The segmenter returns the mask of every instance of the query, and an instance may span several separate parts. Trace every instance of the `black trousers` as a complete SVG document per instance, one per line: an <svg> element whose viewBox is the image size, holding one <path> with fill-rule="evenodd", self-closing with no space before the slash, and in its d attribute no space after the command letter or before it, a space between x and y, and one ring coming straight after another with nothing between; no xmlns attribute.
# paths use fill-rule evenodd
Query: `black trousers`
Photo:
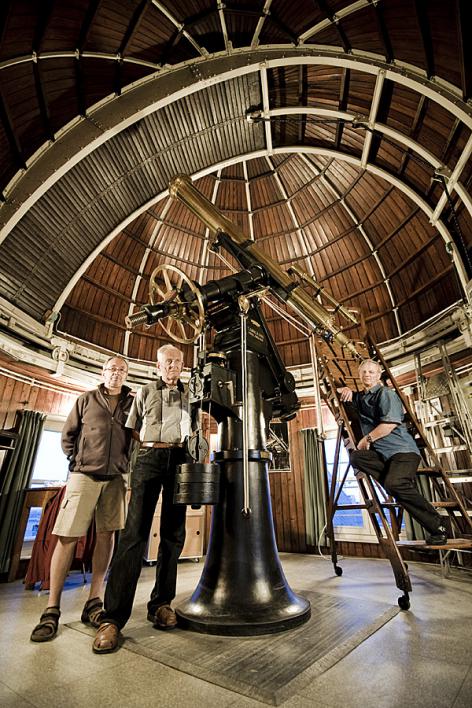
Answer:
<svg viewBox="0 0 472 708"><path fill-rule="evenodd" d="M378 481L391 496L417 521L430 533L434 533L442 523L440 515L428 501L419 492L416 482L416 471L421 460L420 456L414 453L396 453L385 462L375 450L356 450L351 453L350 459L353 468L368 474Z"/></svg>
<svg viewBox="0 0 472 708"><path fill-rule="evenodd" d="M121 533L118 545L111 567L104 598L105 614L102 621L112 623L122 628L130 618L138 580L141 572L144 553L148 539L156 506L162 489L160 534L155 583L148 605L148 611L153 614L159 605L170 603L176 594L177 562L182 550L185 538L186 505L173 505L174 480L177 465L186 461L186 453L180 448L163 449L151 448L142 448L139 452L136 464L132 473L131 496L125 528Z"/></svg>

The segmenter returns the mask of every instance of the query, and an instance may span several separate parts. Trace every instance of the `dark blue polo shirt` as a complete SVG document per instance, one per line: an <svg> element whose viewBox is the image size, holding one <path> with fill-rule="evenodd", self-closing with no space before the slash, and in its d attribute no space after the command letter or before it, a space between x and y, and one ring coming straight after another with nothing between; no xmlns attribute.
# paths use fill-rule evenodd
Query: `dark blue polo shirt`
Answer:
<svg viewBox="0 0 472 708"><path fill-rule="evenodd" d="M404 423L403 406L400 398L394 390L386 387L379 383L366 392L355 392L353 396L353 403L358 411L362 431L365 436L381 423L395 423L399 424L388 435L375 441L371 447L385 459L388 459L397 453L413 453L420 454L415 441L408 431Z"/></svg>

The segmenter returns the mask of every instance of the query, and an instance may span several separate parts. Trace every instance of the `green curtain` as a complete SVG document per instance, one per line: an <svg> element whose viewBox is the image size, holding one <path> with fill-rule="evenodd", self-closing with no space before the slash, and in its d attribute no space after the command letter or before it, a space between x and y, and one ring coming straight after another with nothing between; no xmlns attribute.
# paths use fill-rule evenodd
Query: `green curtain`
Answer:
<svg viewBox="0 0 472 708"><path fill-rule="evenodd" d="M301 431L304 448L304 478L305 500L306 536L307 544L315 546L319 543L324 546L327 540L321 537L326 526L327 516L327 505L325 479L324 460L322 448L323 443L316 429L304 429Z"/></svg>
<svg viewBox="0 0 472 708"><path fill-rule="evenodd" d="M22 510L25 490L29 485L36 452L45 417L42 413L26 410L19 412L20 420L16 445L8 460L7 467L2 477L0 493L0 573L8 573L18 525Z"/></svg>

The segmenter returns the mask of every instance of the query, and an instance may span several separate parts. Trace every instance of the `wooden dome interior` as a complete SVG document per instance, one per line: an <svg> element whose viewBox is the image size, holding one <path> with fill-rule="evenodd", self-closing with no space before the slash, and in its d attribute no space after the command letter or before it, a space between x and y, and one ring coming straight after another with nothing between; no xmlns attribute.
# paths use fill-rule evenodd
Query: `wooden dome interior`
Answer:
<svg viewBox="0 0 472 708"><path fill-rule="evenodd" d="M4 328L17 313L43 328L53 321L58 336L149 363L167 336L160 327L128 333L124 318L148 301L149 275L160 264L173 264L199 284L227 275L236 264L211 252L205 226L168 193L168 183L178 172L191 175L199 189L285 270L296 264L346 307L361 311L376 342L393 341L469 295L472 202L469 195L472 172L471 60L465 34L470 24L470 3L402 0L323 0L234 2L147 0L83 0L73 3L10 2L4 6L0 51L0 278ZM298 367L311 359L307 338L265 304L264 311L286 365Z"/></svg>

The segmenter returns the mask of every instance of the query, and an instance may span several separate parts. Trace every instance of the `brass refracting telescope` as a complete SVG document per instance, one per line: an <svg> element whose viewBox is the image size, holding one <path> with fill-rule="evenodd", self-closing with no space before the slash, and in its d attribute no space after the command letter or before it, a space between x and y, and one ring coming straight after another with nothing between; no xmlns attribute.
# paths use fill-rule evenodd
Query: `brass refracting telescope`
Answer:
<svg viewBox="0 0 472 708"><path fill-rule="evenodd" d="M201 578L193 594L176 609L180 622L191 629L207 633L245 635L277 632L293 627L307 620L311 613L310 602L292 591L287 582L278 556L271 508L268 469L270 457L267 447L267 434L272 417L290 420L299 408L293 376L286 370L259 307L259 297L266 291L291 308L319 336L329 342L335 341L358 357L355 346L334 322L334 316L303 288L307 285L316 289L318 284L300 271L286 272L250 240L195 188L187 176L178 176L171 183L169 191L203 221L210 231L213 249L226 249L244 270L201 285L193 282L174 266L162 265L151 275L150 302L126 320L129 327L160 321L169 337L180 343L191 343L208 327L214 328L213 347L223 357L218 360L205 358L193 372L195 403L206 407L218 424L218 444L210 465L201 461L180 467L190 474L189 489L200 472L205 480L216 467L220 493L214 506L207 555ZM329 302L339 311L341 307L332 297ZM193 496L182 502L194 503Z"/></svg>

